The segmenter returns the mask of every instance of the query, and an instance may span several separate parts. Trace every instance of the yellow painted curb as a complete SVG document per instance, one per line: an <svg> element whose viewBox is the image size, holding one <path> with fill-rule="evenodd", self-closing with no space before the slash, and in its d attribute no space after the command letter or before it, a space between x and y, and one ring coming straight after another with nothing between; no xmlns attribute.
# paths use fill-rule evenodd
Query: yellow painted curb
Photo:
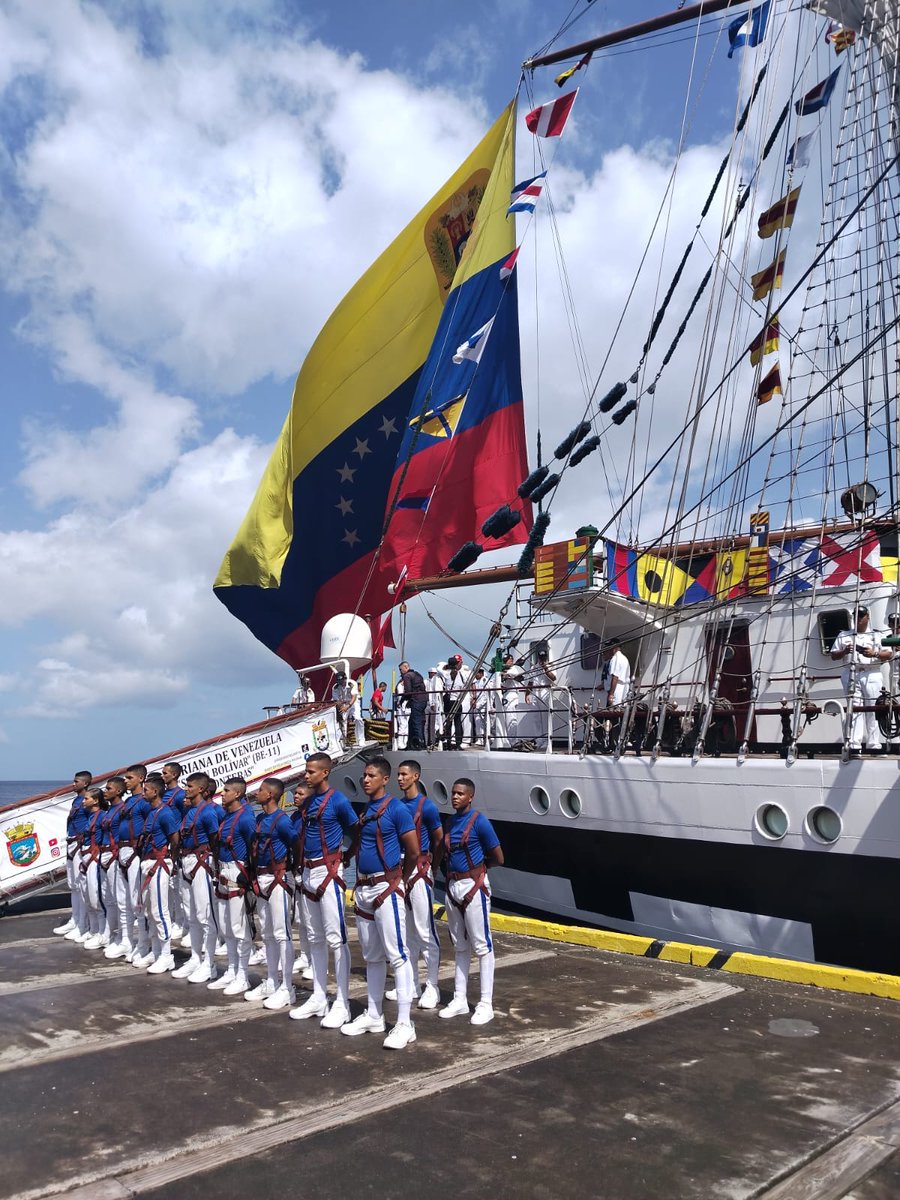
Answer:
<svg viewBox="0 0 900 1200"><path fill-rule="evenodd" d="M900 1000L900 977L896 976L738 952L719 951L712 947L673 942L660 942L651 938L491 913L491 925L494 930L609 951L629 954L741 974L895 1000Z"/></svg>

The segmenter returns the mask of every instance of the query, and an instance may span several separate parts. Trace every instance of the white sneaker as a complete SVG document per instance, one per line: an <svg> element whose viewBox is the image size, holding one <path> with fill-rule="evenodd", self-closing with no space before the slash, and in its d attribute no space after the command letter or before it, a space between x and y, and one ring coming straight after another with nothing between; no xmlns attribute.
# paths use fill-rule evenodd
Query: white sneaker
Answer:
<svg viewBox="0 0 900 1200"><path fill-rule="evenodd" d="M427 984L423 991L421 996L418 1001L417 1007L426 1010L432 1010L436 1008L440 1001L440 994L437 988L430 984Z"/></svg>
<svg viewBox="0 0 900 1200"><path fill-rule="evenodd" d="M102 945L102 939L100 934L94 934L82 943L84 949L89 950L99 949Z"/></svg>
<svg viewBox="0 0 900 1200"><path fill-rule="evenodd" d="M384 1017L373 1017L366 1010L353 1020L341 1026L341 1032L351 1037L361 1035L365 1033L383 1033L385 1029Z"/></svg>
<svg viewBox="0 0 900 1200"><path fill-rule="evenodd" d="M273 992L269 997L265 999L263 1005L266 1009L275 1011L290 1007L294 1003L296 998L294 989L286 987L282 985Z"/></svg>
<svg viewBox="0 0 900 1200"><path fill-rule="evenodd" d="M483 1025L488 1023L493 1020L494 1014L491 1003L486 1001L479 1001L475 1008L471 1018L470 1023L474 1025Z"/></svg>
<svg viewBox="0 0 900 1200"><path fill-rule="evenodd" d="M100 934L100 946L105 949L110 943L109 935L105 934Z"/></svg>
<svg viewBox="0 0 900 1200"><path fill-rule="evenodd" d="M80 941L81 937L81 933L75 925L64 935L65 940L76 941Z"/></svg>
<svg viewBox="0 0 900 1200"><path fill-rule="evenodd" d="M397 991L396 987L385 990L385 999L392 1002L397 1000Z"/></svg>
<svg viewBox="0 0 900 1200"><path fill-rule="evenodd" d="M267 963L267 956L264 946L253 950L249 959L249 965L259 965Z"/></svg>
<svg viewBox="0 0 900 1200"><path fill-rule="evenodd" d="M150 974L161 974L173 970L175 966L174 956L170 955L162 955L154 960L149 967L147 973Z"/></svg>
<svg viewBox="0 0 900 1200"><path fill-rule="evenodd" d="M178 940L184 937L185 931L183 927L179 924L172 924L170 932L170 936L172 940Z"/></svg>
<svg viewBox="0 0 900 1200"><path fill-rule="evenodd" d="M112 943L105 949L104 956L107 959L112 960L126 957L129 952L130 947L123 946L121 943Z"/></svg>
<svg viewBox="0 0 900 1200"><path fill-rule="evenodd" d="M53 928L52 932L57 935L65 935L75 928L74 920L70 917L68 921L61 925Z"/></svg>
<svg viewBox="0 0 900 1200"><path fill-rule="evenodd" d="M302 952L295 958L292 973L295 974L310 968L310 963L306 954Z"/></svg>
<svg viewBox="0 0 900 1200"><path fill-rule="evenodd" d="M79 933L74 937L71 940L82 945L89 940L93 936L89 930L84 931Z"/></svg>
<svg viewBox="0 0 900 1200"><path fill-rule="evenodd" d="M411 1022L403 1023L398 1022L390 1031L383 1042L384 1048L395 1049L402 1049L416 1041L416 1035L414 1026Z"/></svg>
<svg viewBox="0 0 900 1200"><path fill-rule="evenodd" d="M249 981L243 971L239 971L235 976L232 982L222 989L225 996L234 996L241 995L248 990Z"/></svg>
<svg viewBox="0 0 900 1200"><path fill-rule="evenodd" d="M154 961L154 956L152 951L142 956L136 952L134 957L130 964L137 969L147 969Z"/></svg>
<svg viewBox="0 0 900 1200"><path fill-rule="evenodd" d="M320 1018L326 1015L327 1009L327 1002L318 1000L315 996L311 996L300 1006L291 1010L289 1015L292 1019L299 1020L311 1018Z"/></svg>
<svg viewBox="0 0 900 1200"><path fill-rule="evenodd" d="M208 984L208 990L223 990L232 984L235 978L235 972L229 968L225 973Z"/></svg>
<svg viewBox="0 0 900 1200"><path fill-rule="evenodd" d="M201 965L195 970L193 974L187 977L188 984L208 984L216 980L217 976L217 972L215 966L210 966L202 962Z"/></svg>
<svg viewBox="0 0 900 1200"><path fill-rule="evenodd" d="M277 990L274 982L267 978L255 987L244 992L244 999L248 1001L252 1001L269 998Z"/></svg>
<svg viewBox="0 0 900 1200"><path fill-rule="evenodd" d="M201 964L199 957L192 955L186 962L172 972L173 978L187 978L195 972Z"/></svg>
<svg viewBox="0 0 900 1200"><path fill-rule="evenodd" d="M468 1015L470 1011L467 1001L463 998L457 998L455 995L451 1002L443 1008L438 1015L442 1018L450 1018Z"/></svg>
<svg viewBox="0 0 900 1200"><path fill-rule="evenodd" d="M129 947L125 956L128 963L132 963L136 953L136 949L133 947Z"/></svg>
<svg viewBox="0 0 900 1200"><path fill-rule="evenodd" d="M216 945L214 953L214 957L227 957L227 944L223 941L219 941Z"/></svg>
<svg viewBox="0 0 900 1200"><path fill-rule="evenodd" d="M336 1000L332 1004L327 1013L320 1022L321 1027L329 1029L338 1028L343 1028L350 1020L350 1012L346 1005L341 1002Z"/></svg>
<svg viewBox="0 0 900 1200"><path fill-rule="evenodd" d="M191 950L192 946L191 935L189 931L182 937L180 944L182 948Z"/></svg>

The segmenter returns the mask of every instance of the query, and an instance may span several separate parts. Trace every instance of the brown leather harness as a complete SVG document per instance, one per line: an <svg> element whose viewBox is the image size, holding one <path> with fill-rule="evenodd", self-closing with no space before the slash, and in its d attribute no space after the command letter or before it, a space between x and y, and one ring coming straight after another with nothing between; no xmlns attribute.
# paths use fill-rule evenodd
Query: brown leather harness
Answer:
<svg viewBox="0 0 900 1200"><path fill-rule="evenodd" d="M490 899L490 892L486 884L487 870L485 861L475 864L468 846L469 838L478 816L478 812L474 812L464 828L458 843L451 845L449 832L445 837L445 844L448 864L452 852L460 850L464 852L469 869L463 872L447 872L448 883L466 878L473 881L471 888L458 902L447 888L447 899L463 914L478 893L482 892Z"/></svg>
<svg viewBox="0 0 900 1200"><path fill-rule="evenodd" d="M384 882L389 884L388 888L373 900L371 912L361 909L356 901L354 905L356 915L366 920L374 920L376 911L395 893L399 893L402 900L406 897L403 888L402 863L393 868L388 868L386 864L384 843L380 825L381 818L393 798L389 794L384 799L375 813L367 812L360 820L361 827L374 819L376 848L382 867L382 873L369 876L357 876L355 889L361 886L371 886Z"/></svg>
<svg viewBox="0 0 900 1200"><path fill-rule="evenodd" d="M182 840L182 863L180 868L182 877L188 884L192 884L199 870L204 869L211 878L215 878L215 870L211 858L210 847L208 843L201 846L196 845L196 827L201 811L212 802L207 799L198 804L193 806L193 818L185 833L190 835L191 839L195 844L191 849L184 849L184 836ZM191 872L186 872L183 865L183 858L184 854L193 854L197 860ZM184 820L181 827L184 828Z"/></svg>
<svg viewBox="0 0 900 1200"><path fill-rule="evenodd" d="M147 872L141 888L141 895L147 890L155 874L162 869L166 875L171 876L173 870L168 841L163 847L156 848L152 844L152 836L159 819L159 815L166 806L160 805L151 815L145 824L140 841L141 858L142 862L151 862L150 867Z"/></svg>
<svg viewBox="0 0 900 1200"><path fill-rule="evenodd" d="M281 886L293 900L294 894L291 878L287 871L288 859L275 860L271 858L275 832L283 817L290 823L290 818L281 810L276 810L277 814L261 847L257 848L256 858L257 868L257 893L264 900L268 901L277 886ZM259 874L272 875L274 880L267 889L261 886L258 878ZM262 862L263 857L272 860L267 863ZM285 839L290 842L290 838Z"/></svg>
<svg viewBox="0 0 900 1200"><path fill-rule="evenodd" d="M313 818L309 814L309 807L315 797L311 797L302 810L298 860L305 868L312 869L322 866L326 866L326 876L314 891L301 882L301 890L308 899L315 902L320 902L331 883L336 881L342 893L346 885L342 875L343 853L340 843L334 852L328 850L324 833L324 811L330 798L335 790L330 787L321 797L321 802ZM316 859L305 858L305 844L307 827L310 820L317 820L322 856Z"/></svg>
<svg viewBox="0 0 900 1200"><path fill-rule="evenodd" d="M421 795L413 818L420 852L417 857L416 866L407 884L406 891L406 902L409 907L412 903L411 896L413 887L421 878L428 886L433 887L432 856L430 852L422 852L422 817L425 800L425 796Z"/></svg>
<svg viewBox="0 0 900 1200"><path fill-rule="evenodd" d="M238 878L233 881L222 875L220 861L216 875L214 889L216 897L223 900L230 900L246 896L247 892L252 890L252 880L246 868L246 864L237 859L234 854L234 840L240 809L233 814L234 818L224 843L231 851L232 857L238 868Z"/></svg>

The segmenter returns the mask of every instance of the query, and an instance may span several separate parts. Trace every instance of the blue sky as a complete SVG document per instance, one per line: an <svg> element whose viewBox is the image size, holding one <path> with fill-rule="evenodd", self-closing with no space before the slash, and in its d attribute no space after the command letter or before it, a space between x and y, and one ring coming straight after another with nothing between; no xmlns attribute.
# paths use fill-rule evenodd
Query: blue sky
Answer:
<svg viewBox="0 0 900 1200"><path fill-rule="evenodd" d="M315 334L342 293L463 158L516 88L520 61L550 39L570 12L585 12L566 37L569 42L664 10L657 0L586 4L485 0L471 17L464 9L409 2L318 4L272 2L9 0L0 11L0 499L0 778L67 777L73 766L103 770L250 722L293 689L293 676L212 597L211 580L245 510L286 413L294 374ZM682 119L691 45L682 35L644 54L621 54L592 64L554 171L554 197L572 239L572 291L613 321L664 189ZM721 44L708 72L705 61L721 23L701 40L703 99L692 112L681 190L670 217L680 249L732 125L741 60L729 63ZM562 315L551 312L561 348L543 360L540 379L526 337L525 376L532 425L539 394L548 440L565 433L581 413ZM480 646L494 599L454 596L433 600L435 614ZM407 649L422 667L450 651L414 605ZM539 101L557 93L546 71L533 84ZM531 166L529 146L519 140L523 172ZM591 518L571 500L572 524ZM613 216L626 227L609 238Z"/></svg>

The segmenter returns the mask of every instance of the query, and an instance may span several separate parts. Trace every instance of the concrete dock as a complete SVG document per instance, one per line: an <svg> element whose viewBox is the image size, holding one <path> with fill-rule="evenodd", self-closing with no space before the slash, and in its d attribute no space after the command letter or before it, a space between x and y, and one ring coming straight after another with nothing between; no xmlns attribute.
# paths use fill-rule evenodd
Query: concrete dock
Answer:
<svg viewBox="0 0 900 1200"><path fill-rule="evenodd" d="M535 938L498 933L495 1022L481 1028L428 1013L415 1014L418 1042L403 1052L385 1051L377 1035L353 1039L166 976L151 977L51 934L67 912L65 897L51 895L18 907L0 921L0 1086L3 1095L1 1197L168 1198L314 1195L321 1200L433 1193L461 1198L601 1197L605 1200L706 1200L724 1198L896 1200L900 1193L900 1002ZM354 945L354 1013L365 992L361 958ZM445 1000L453 974L449 951L441 975Z"/></svg>

